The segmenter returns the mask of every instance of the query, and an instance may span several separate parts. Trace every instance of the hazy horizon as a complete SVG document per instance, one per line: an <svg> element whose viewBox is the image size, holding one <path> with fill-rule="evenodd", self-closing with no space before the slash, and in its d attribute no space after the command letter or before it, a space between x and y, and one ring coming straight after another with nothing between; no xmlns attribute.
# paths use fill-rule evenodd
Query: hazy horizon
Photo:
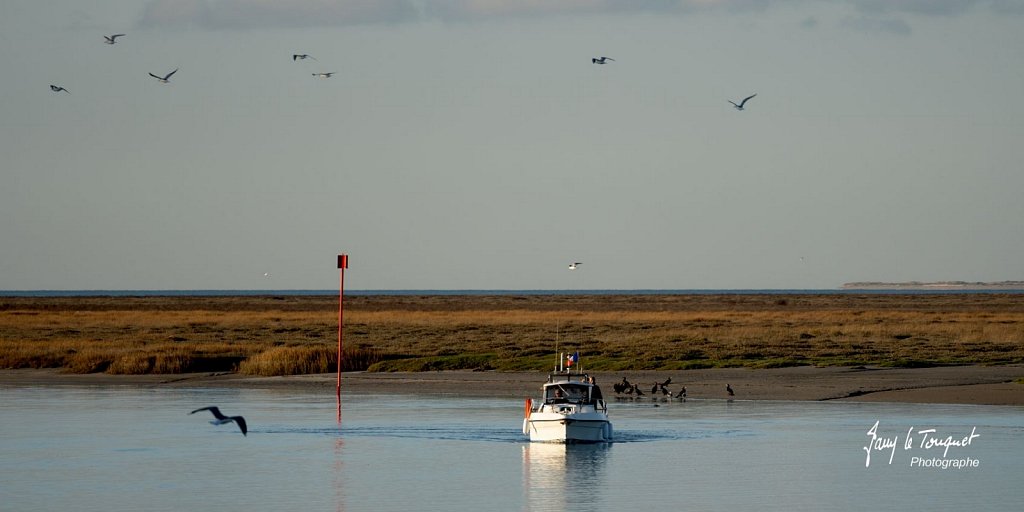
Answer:
<svg viewBox="0 0 1024 512"><path fill-rule="evenodd" d="M350 254L347 290L836 289L849 281L990 281L1023 280L1024 154L1024 4L1008 0L720 0L539 2L435 0L184 0L9 1L0 22L0 230L0 290L292 290L337 288L336 254ZM728 103L756 93L741 112ZM616 59L603 66L590 63L599 55ZM176 69L167 85L152 79ZM104 44L103 35L122 34L114 45Z"/></svg>

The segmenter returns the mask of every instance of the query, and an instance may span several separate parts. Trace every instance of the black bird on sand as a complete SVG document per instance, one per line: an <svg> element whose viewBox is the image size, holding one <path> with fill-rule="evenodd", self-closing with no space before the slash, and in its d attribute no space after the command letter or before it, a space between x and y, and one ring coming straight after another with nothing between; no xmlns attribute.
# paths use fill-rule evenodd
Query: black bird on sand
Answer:
<svg viewBox="0 0 1024 512"><path fill-rule="evenodd" d="M247 435L247 426L243 416L227 416L223 415L217 406L210 406L197 409L190 412L190 414L206 410L209 410L213 415L215 419L210 421L211 424L218 425L230 422L235 422L238 426L244 436Z"/></svg>
<svg viewBox="0 0 1024 512"><path fill-rule="evenodd" d="M732 387L731 389L731 385L727 384L726 389L729 396L734 396L734 391Z"/></svg>

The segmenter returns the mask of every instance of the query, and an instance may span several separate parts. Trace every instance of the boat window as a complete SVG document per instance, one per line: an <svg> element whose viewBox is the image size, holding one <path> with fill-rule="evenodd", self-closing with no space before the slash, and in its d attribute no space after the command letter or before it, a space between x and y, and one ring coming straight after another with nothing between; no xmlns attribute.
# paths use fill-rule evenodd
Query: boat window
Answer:
<svg viewBox="0 0 1024 512"><path fill-rule="evenodd" d="M560 384L547 387L546 400L553 401L579 402L588 400L587 391L589 386L570 384Z"/></svg>

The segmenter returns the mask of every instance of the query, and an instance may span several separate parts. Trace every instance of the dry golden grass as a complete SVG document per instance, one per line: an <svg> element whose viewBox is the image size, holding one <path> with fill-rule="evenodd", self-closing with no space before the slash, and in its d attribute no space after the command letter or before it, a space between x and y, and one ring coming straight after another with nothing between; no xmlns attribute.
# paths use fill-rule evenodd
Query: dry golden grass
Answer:
<svg viewBox="0 0 1024 512"><path fill-rule="evenodd" d="M825 365L878 364L904 366L952 364L999 364L1024 362L1024 297L1015 294L887 295L834 295L476 296L359 296L346 298L344 369L409 370L464 368L511 370L549 369L554 363L554 350L581 350L592 370L664 370L724 366L770 367L806 364ZM55 367L78 373L99 372L126 374L231 371L262 375L328 372L336 369L337 297L325 296L285 297L168 297L0 298L0 368Z"/></svg>

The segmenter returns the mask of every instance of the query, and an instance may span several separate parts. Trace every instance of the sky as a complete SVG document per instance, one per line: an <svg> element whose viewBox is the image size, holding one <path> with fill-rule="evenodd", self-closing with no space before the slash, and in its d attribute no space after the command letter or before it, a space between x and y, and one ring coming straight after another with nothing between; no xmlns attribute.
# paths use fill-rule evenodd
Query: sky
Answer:
<svg viewBox="0 0 1024 512"><path fill-rule="evenodd" d="M349 254L345 289L831 289L853 281L1024 280L1024 3L1014 0L301 0L4 0L0 24L0 290L239 289L337 289L337 254ZM729 104L756 93L741 112ZM151 77L179 69L166 85ZM601 55L615 59L602 66L590 62ZM102 36L125 33L110 46Z"/></svg>

